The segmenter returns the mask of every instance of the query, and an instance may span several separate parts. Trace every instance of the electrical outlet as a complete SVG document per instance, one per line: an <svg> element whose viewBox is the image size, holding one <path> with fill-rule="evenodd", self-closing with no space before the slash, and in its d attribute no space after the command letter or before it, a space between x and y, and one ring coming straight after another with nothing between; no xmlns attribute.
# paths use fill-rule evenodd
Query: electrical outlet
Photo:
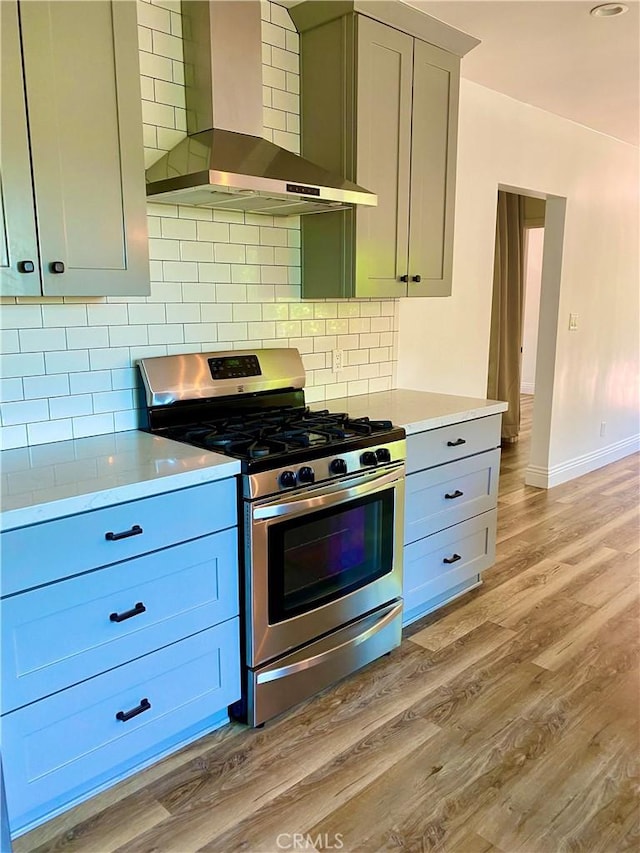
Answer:
<svg viewBox="0 0 640 853"><path fill-rule="evenodd" d="M602 421L600 427L600 437L604 437L606 433L606 422Z"/></svg>
<svg viewBox="0 0 640 853"><path fill-rule="evenodd" d="M343 370L344 364L343 350L337 349L332 350L332 372L337 373Z"/></svg>
<svg viewBox="0 0 640 853"><path fill-rule="evenodd" d="M576 331L578 328L578 313L570 313L569 322L569 331Z"/></svg>

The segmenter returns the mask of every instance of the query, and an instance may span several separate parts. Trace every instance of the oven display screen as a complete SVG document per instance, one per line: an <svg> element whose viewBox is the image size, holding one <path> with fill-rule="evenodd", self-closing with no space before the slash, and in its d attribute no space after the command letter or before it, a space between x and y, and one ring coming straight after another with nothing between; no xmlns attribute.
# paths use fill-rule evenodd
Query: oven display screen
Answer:
<svg viewBox="0 0 640 853"><path fill-rule="evenodd" d="M213 357L208 359L211 375L214 380L243 378L261 375L261 370L257 356L253 355L241 355L243 356Z"/></svg>
<svg viewBox="0 0 640 853"><path fill-rule="evenodd" d="M269 622L274 623L308 611L366 585L393 570L393 530L394 508L393 489L365 498L357 499L339 507L312 513L305 517L281 522L271 529L269 543Z"/></svg>

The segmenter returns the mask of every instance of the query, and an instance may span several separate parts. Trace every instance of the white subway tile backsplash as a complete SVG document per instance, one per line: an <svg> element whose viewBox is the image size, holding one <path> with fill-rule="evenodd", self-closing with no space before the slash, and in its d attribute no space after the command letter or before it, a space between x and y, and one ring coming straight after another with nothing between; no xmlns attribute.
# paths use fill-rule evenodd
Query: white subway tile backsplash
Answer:
<svg viewBox="0 0 640 853"><path fill-rule="evenodd" d="M35 399L8 403L4 404L0 412L1 420L3 426L9 426L40 421L45 421L49 419L49 408L47 399Z"/></svg>
<svg viewBox="0 0 640 853"><path fill-rule="evenodd" d="M312 404L327 399L393 387L397 346L398 300L301 300L300 217L285 218L207 208L148 203L151 292L150 297L25 298L1 300L0 317L4 380L0 387L4 407L25 404L9 410L10 425L1 427L4 447L47 442L138 427L135 361L140 358L176 353L256 347L293 346L304 355L307 372L307 401ZM150 164L185 135L186 127L181 32L180 0L138 0L139 44L146 163ZM263 48L264 135L291 150L299 150L299 40L286 8L262 0ZM331 350L337 347L345 351L345 369L333 375Z"/></svg>
<svg viewBox="0 0 640 853"><path fill-rule="evenodd" d="M33 352L37 353L63 349L67 346L65 328L44 328L42 329L25 329L19 331L20 350L24 353Z"/></svg>
<svg viewBox="0 0 640 853"><path fill-rule="evenodd" d="M209 243L192 241L181 241L179 245L179 251L181 260L186 261L214 262L214 257L213 244Z"/></svg>
<svg viewBox="0 0 640 853"><path fill-rule="evenodd" d="M94 370L92 371L71 374L69 375L70 393L75 395L111 390L112 386L111 372L107 370Z"/></svg>
<svg viewBox="0 0 640 853"><path fill-rule="evenodd" d="M133 356L128 347L112 347L108 349L92 351L90 355L91 371L100 370L116 369L130 366ZM80 370L84 370L88 369L88 364L86 368L80 368Z"/></svg>
<svg viewBox="0 0 640 853"><path fill-rule="evenodd" d="M28 442L27 428L23 423L17 426L0 427L0 449L12 449L26 446Z"/></svg>
<svg viewBox="0 0 640 853"><path fill-rule="evenodd" d="M20 343L18 330L12 329L2 329L0 332L0 339L1 351L3 354L18 353L20 352Z"/></svg>
<svg viewBox="0 0 640 853"><path fill-rule="evenodd" d="M68 419L57 419L44 422L34 423L27 424L27 436L29 444L41 444L53 442L69 440L73 437L72 430L72 422Z"/></svg>
<svg viewBox="0 0 640 853"><path fill-rule="evenodd" d="M2 305L0 312L0 326L4 329L16 329L39 328L43 326L42 305L10 305Z"/></svg>
<svg viewBox="0 0 640 853"><path fill-rule="evenodd" d="M24 399L30 399L64 396L70 394L70 388L69 373L30 377L23 378Z"/></svg>
<svg viewBox="0 0 640 853"><path fill-rule="evenodd" d="M73 437L77 438L112 433L114 430L114 417L112 413L81 417L73 417L72 422Z"/></svg>
<svg viewBox="0 0 640 853"><path fill-rule="evenodd" d="M129 324L134 325L160 324L165 322L166 318L165 304L148 304L131 304L128 306Z"/></svg>
<svg viewBox="0 0 640 853"><path fill-rule="evenodd" d="M45 356L41 353L26 353L24 354L11 354L3 355L2 360L2 373L5 378L9 378L40 375L45 373Z"/></svg>
<svg viewBox="0 0 640 853"><path fill-rule="evenodd" d="M130 389L123 389L121 390L114 390L106 392L93 394L93 411L97 414L105 412L125 411L130 410L135 407L135 399L134 392Z"/></svg>
<svg viewBox="0 0 640 853"><path fill-rule="evenodd" d="M198 279L200 282L215 283L227 283L231 281L231 265L226 263L218 263L198 262Z"/></svg>
<svg viewBox="0 0 640 853"><path fill-rule="evenodd" d="M14 378L6 379L0 378L0 403L4 403L24 400L23 379L19 378Z"/></svg>
<svg viewBox="0 0 640 853"><path fill-rule="evenodd" d="M52 419L69 418L91 414L93 413L93 404L92 395L88 394L82 395L72 395L61 398L54 398L49 401L49 405Z"/></svg>
<svg viewBox="0 0 640 853"><path fill-rule="evenodd" d="M46 327L63 327L86 326L88 321L88 310L99 306L94 305L74 304L43 304L42 309L43 325Z"/></svg>
<svg viewBox="0 0 640 853"><path fill-rule="evenodd" d="M214 244L214 252L216 262L226 264L244 264L246 260L245 249L244 245L240 245L229 243L221 243L219 244Z"/></svg>
<svg viewBox="0 0 640 853"><path fill-rule="evenodd" d="M67 349L72 350L78 349L82 350L86 350L94 348L108 347L110 340L109 331L107 327L94 326L88 327L83 327L67 328Z"/></svg>
<svg viewBox="0 0 640 853"><path fill-rule="evenodd" d="M129 324L127 304L117 304L103 303L105 304L91 305L87 305L87 312L88 322L90 326L100 326L123 325Z"/></svg>
<svg viewBox="0 0 640 853"><path fill-rule="evenodd" d="M111 379L111 385L113 390L136 389L137 375L137 369L134 367L128 368L118 369L110 371Z"/></svg>

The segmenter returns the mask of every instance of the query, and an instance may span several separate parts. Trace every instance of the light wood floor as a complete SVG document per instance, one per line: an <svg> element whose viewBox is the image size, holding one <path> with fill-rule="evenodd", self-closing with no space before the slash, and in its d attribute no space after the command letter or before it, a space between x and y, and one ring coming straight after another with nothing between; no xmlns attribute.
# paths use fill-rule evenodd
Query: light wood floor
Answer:
<svg viewBox="0 0 640 853"><path fill-rule="evenodd" d="M519 443L504 449L499 504L498 559L481 588L411 628L399 650L256 731L233 724L16 841L16 851L158 851L267 851L313 849L434 851L533 853L637 851L640 847L639 784L638 457L630 457L547 492L523 486L532 405L527 400L523 415L525 431ZM317 846L293 846L295 832L310 834Z"/></svg>

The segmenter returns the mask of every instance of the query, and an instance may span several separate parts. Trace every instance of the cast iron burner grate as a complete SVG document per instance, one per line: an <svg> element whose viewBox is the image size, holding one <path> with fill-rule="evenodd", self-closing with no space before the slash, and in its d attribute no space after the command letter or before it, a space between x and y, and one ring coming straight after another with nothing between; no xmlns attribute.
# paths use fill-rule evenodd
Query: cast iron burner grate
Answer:
<svg viewBox="0 0 640 853"><path fill-rule="evenodd" d="M303 448L333 445L361 436L367 436L392 429L391 421L362 418L352 419L345 413L333 413L328 410L313 411L307 408L266 410L169 429L167 437L244 459L255 459L275 455L283 455Z"/></svg>

